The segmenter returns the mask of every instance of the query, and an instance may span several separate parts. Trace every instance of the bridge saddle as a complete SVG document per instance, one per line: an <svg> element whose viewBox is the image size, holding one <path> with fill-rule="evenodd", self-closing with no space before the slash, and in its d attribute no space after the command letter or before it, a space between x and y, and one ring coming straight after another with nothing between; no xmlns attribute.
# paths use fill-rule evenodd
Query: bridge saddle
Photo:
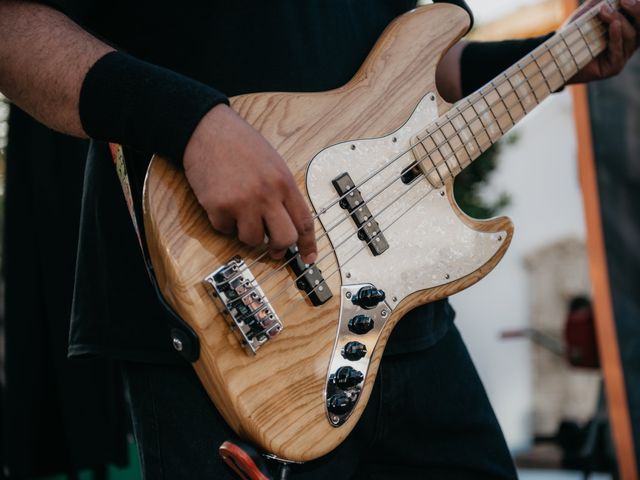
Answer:
<svg viewBox="0 0 640 480"><path fill-rule="evenodd" d="M238 257L234 258L204 278L203 283L212 299L217 303L224 315L230 327L248 354L254 355L261 346L280 333L283 328L282 322L273 310L271 305L254 276L243 260Z"/></svg>

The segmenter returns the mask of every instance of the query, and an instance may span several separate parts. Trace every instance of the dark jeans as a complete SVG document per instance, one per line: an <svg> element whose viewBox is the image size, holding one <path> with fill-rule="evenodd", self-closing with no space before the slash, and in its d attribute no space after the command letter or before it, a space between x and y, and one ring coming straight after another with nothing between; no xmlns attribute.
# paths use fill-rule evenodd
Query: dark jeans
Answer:
<svg viewBox="0 0 640 480"><path fill-rule="evenodd" d="M416 479L516 479L517 475L501 431L480 380L458 331L453 326L443 339L430 348L417 352L384 357L369 403L357 426L341 445L323 458L292 468L292 480L327 479L391 479L395 480ZM191 368L187 367L129 363L125 367L125 378L129 388L135 433L145 479L153 480L170 479L232 479L236 478L218 457L217 448L224 440L236 437L212 405Z"/></svg>

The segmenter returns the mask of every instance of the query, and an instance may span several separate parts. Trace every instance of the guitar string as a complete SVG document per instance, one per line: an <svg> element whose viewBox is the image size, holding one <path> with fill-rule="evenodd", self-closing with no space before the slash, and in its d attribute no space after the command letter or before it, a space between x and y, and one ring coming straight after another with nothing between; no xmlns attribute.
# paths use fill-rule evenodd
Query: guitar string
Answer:
<svg viewBox="0 0 640 480"><path fill-rule="evenodd" d="M562 34L566 33L570 34L574 32L568 30L573 29L581 34L577 41L583 41L588 49L588 44L580 28L595 18L598 10L604 3L611 4L611 2L615 3L616 0L603 0L602 4L596 5L586 12L583 17L577 19L558 33L560 40L564 42L570 50L571 47L567 44ZM358 184L354 186L354 189L358 188L370 180L410 152L416 145L407 150L402 152L397 156L362 180ZM544 53L538 56L529 54L524 58L527 58L526 63L522 64L518 61L515 65L521 70L534 63L542 70L547 66L554 62L549 62L541 67L536 61L547 53L553 55L547 47ZM312 216L313 220L319 219L321 215L325 214L328 209L334 206L346 197L351 192L347 192L341 196L322 208L317 213ZM471 97L481 95L484 88L490 85L489 84L475 92L468 97L455 104L450 111L443 115L445 118L460 102L469 101L471 104ZM249 269L268 254L270 251L267 247L263 252L241 271ZM455 134L449 137L445 137L444 141L436 145L434 149L426 154L429 155L433 153L458 134ZM315 239L317 241L323 238L329 230L335 227L345 219L343 218L335 225L326 230L321 228L320 231L325 232ZM496 89L508 81L508 77L500 81L497 85L492 86ZM432 168L431 174L435 170L438 174L437 167L442 166L442 162ZM603 27L601 22L596 28L587 33L597 32L598 27ZM499 100L488 106L490 108L501 101ZM515 89L526 82L522 82L513 88ZM284 266L287 265L295 259L290 259ZM575 46L577 42L572 42L571 46ZM597 40L603 37L598 35ZM479 118L478 114L474 120ZM318 229L313 229L317 233ZM474 102L478 100L474 98ZM437 121L433 124L437 125ZM594 12L592 16L589 15Z"/></svg>
<svg viewBox="0 0 640 480"><path fill-rule="evenodd" d="M438 120L446 119L445 124L451 121L450 114L453 110L456 110L456 116L460 115L459 104L462 103L467 102L469 106L473 108L472 104L479 100L485 100L488 106L487 110L482 111L480 114L475 113L475 117L473 117L473 121L478 120L482 122L481 115L485 113L488 113L491 108L503 101L502 97L490 104L482 97L484 89L489 86L496 90L505 83L510 83L510 87L515 90L529 81L525 78L525 80L516 85L511 84L508 77L506 77L497 82L491 82L484 87L473 94L457 103L445 114L434 122L429 128L433 128L434 124L438 128L442 127L438 124ZM526 63L519 62L515 65L521 70L534 63L542 70L551 64L556 63L553 57L551 59L551 61L546 63L541 66L537 62L540 58L548 53L552 56L551 51L546 47L544 52L537 56L531 54L527 55ZM417 144L404 151L367 177L354 187L354 189L361 186L403 157L417 146ZM443 135L444 139L443 141L437 144L434 142L434 148L426 153L425 155L409 166L413 167L425 160L444 146L452 139L458 136L458 132L454 132L454 134L447 137ZM349 216L344 216L333 225L326 229L321 228L319 229L314 228L314 232L318 233L318 231L323 232L315 239L318 241L327 236L327 234L349 218ZM440 166L445 166L453 176L450 166L445 161L437 163L432 162L433 167L423 175L428 176L435 172L440 177L442 183L442 177L438 170ZM319 219L320 215L326 214L327 210L338 203L352 192L350 191L333 201L329 206L323 207L317 215L313 218L314 220ZM262 259L269 252L268 248L248 265L236 273L238 274L250 268ZM398 179L392 179L390 183L384 186L379 190L369 199L363 202L363 204L370 201L379 194L386 190L387 187L394 183ZM578 42L584 42L587 48L583 47L579 53L581 53L588 49L588 45L583 37L579 37ZM278 270L285 267L295 260L294 257L283 263ZM535 98L535 90L544 84L541 83L533 88L531 93L527 95L533 94ZM488 126L493 126L497 125L501 131L501 128L497 120L494 122L490 122ZM432 137L425 137L420 143L426 140ZM576 42L572 42L570 46L575 46ZM506 108L510 108L516 105L515 103ZM598 35L597 40L603 37ZM481 98L471 98L475 96L476 97L480 96ZM560 35L561 40L565 39ZM565 62L565 65L572 62ZM577 24L572 24L569 26L574 26ZM459 147L456 151L461 151ZM500 118L505 115L502 113ZM452 158L453 157L449 157L444 160ZM571 48L567 43L567 47ZM314 263L318 264L318 260ZM542 74L545 81L544 75L540 72Z"/></svg>
<svg viewBox="0 0 640 480"><path fill-rule="evenodd" d="M408 209L402 213L399 216L383 229L378 233L381 233L388 229L391 225L395 224L398 220L406 214L408 210L425 198L435 189L430 183L429 190L421 197ZM319 263L325 259L333 253L335 253L338 248L348 240L353 237L353 232L348 232L347 237L338 245L316 262L316 268L319 268ZM388 209L390 206L395 205L398 199L402 197L410 191L417 185L423 185L422 183L418 182L405 190L401 195L392 200L392 202L383 208L377 215L379 215ZM288 285L276 293L269 301L273 302L293 286L295 286L295 282L304 276L304 273L293 280L293 285ZM376 237L371 238L364 246L360 248L341 265L343 266L356 256L373 241L374 241ZM465 146L463 145L457 149L452 151L452 155L444 158L444 162L440 162L437 166L440 166L448 160L454 157L456 153L460 151ZM510 112L505 111L496 118L491 124L492 125L496 124L501 131L498 123L500 119ZM324 278L325 282L326 281L341 269L339 267ZM534 90L543 85L543 82L533 87L529 95L535 96ZM251 290L239 298L244 298L255 290L253 287ZM306 294L308 295L314 292L319 285L318 285ZM274 286L276 286L289 277L285 277L285 278L277 282ZM253 315L259 312L267 306L265 306L252 313ZM569 65L573 60L563 63L563 67ZM418 163L425 161L428 155L421 158ZM301 291L296 288L294 292L297 293ZM583 53L584 49L578 53ZM393 182L394 184L400 177ZM264 279L261 284L264 285ZM266 292L263 298L267 296ZM433 168L430 172L434 172ZM280 267L280 269L285 266L284 265ZM547 65L551 64L550 61ZM524 85L524 82L520 83ZM513 87L517 89L517 86ZM336 263L335 261L331 263Z"/></svg>
<svg viewBox="0 0 640 480"><path fill-rule="evenodd" d="M335 253L337 249L349 239L352 238L353 233L348 231L347 237L342 240L336 247L330 248L328 252L322 257L317 261L315 265L318 266L321 261L325 259L333 253ZM434 167L426 173L426 177L436 169L436 168L441 166L447 162L450 159L455 157L455 154L462 150L466 146L462 145L458 149L452 150L452 154L448 156L443 158L444 161L434 165ZM277 269L275 269L268 273L265 277L261 279L261 283L263 286L268 278L279 271L287 265L291 260L282 265ZM494 114L495 120L489 123L490 126L498 125L498 129L502 131L500 125L499 127L499 122L506 114L510 115L508 111L505 111L496 118ZM535 91L538 87L543 86L542 82L533 87L530 83L529 85L531 88L531 92L527 94L529 96L533 95L535 98ZM419 159L415 164L420 163L427 159L431 155L427 154ZM378 213L378 215L388 208L403 195L393 200L392 199L392 203L388 204L382 211ZM255 289L253 288L249 290L244 295L238 298L244 298L252 293ZM307 270L305 270L302 274L297 277L293 280L294 286L298 279L303 277ZM285 277L275 284L277 285L288 279L290 277ZM569 61L564 63L563 66L566 66L575 61L572 59ZM523 85L528 80L524 80L526 81L514 86L514 88L518 88L518 86ZM543 68L547 66L554 62L553 58L551 63L550 61L541 68ZM402 177L399 177L395 179L390 183L394 183ZM375 237L365 244L368 245L372 242L371 241L375 240ZM495 102L488 107L490 108L499 102ZM578 54L582 53L587 49L583 48ZM357 229L356 233L361 230L364 226ZM282 290L276 294L276 297L282 293ZM413 187L409 187L409 189L405 190L405 194L406 193ZM490 142L492 143L489 135L487 135ZM315 289L313 289L308 293L312 293ZM544 82L546 83L546 79L543 77ZM484 113L489 110L485 110L481 113ZM290 285L285 288L289 288L292 286ZM369 200L365 201L364 203L371 201ZM344 218L349 218L349 216L345 216ZM547 51L542 54L546 55ZM449 167L446 168L450 171ZM600 35L599 38L603 38ZM432 153L436 150L434 150L430 153ZM509 106L511 107L516 104ZM313 268L312 266L308 268ZM527 111L524 108L522 109ZM479 116L476 117L479 119ZM547 52L550 53L552 52ZM449 137L452 138L454 137ZM465 167L466 169L466 164ZM337 222L340 223L342 222ZM256 280L257 282L257 277ZM266 297L266 292L265 295Z"/></svg>
<svg viewBox="0 0 640 480"><path fill-rule="evenodd" d="M470 96L463 100L474 110L475 117L474 117L473 121L479 120L482 124L486 132L486 127L480 116L490 111L495 120L488 124L489 127L496 127L500 130L502 135L504 135L505 131L510 129L513 125L508 127L504 132L499 122L507 112L513 124L518 123L513 118L508 110L499 115L496 119L495 114L491 111L494 106L502 102L507 109L511 108L517 104L507 106L501 95L494 103L489 103L482 95L483 91L487 86L491 86L493 90L497 90L499 86L509 81L509 77L505 73L503 78L498 82L493 81L488 84L477 92L476 91L476 96L480 95L481 99L485 101L487 105L487 109L477 114L475 109L472 104L478 100L472 99L473 95ZM451 145L448 145L454 155L450 155L449 157L443 157L443 162L436 163L429 157L441 147L449 143L451 139L459 135L458 131L454 131L454 134L448 137L444 137L444 140L438 144L432 141L434 144L435 148L429 151L425 150L426 154L415 162L410 165L414 167L428 158L431 160L432 168L423 174L428 177L435 171L444 186L444 181L438 169L444 165L451 175L453 176L454 174L447 162L456 156L456 154L464 148L467 157L472 157L467 150L467 145L462 145L456 149L451 149ZM548 47L545 47L544 52L537 56L532 53L525 57L528 62L523 67L520 61L515 65L522 71L526 66L535 62L539 70L544 70L545 67L553 63L557 63ZM538 104L541 100L538 100L535 92L539 87L544 85L541 83L533 87L526 77L524 81L514 85L511 81L510 83L510 87L517 91L517 88L527 83L531 91L526 95L535 97ZM272 270L261 278L260 279L256 278L256 281L261 280L259 281L263 284L271 277L291 263L295 258L286 261L278 268ZM345 215L335 223L325 230L323 232L317 239L318 241L327 236L329 232L333 230L349 218L349 216ZM375 198L398 180L393 178L381 188L370 198L363 201L363 205ZM459 102L451 108L452 109L443 116L446 119L445 124L451 121L451 112L455 110L454 117L461 115L460 106L461 102ZM269 250L267 250L247 266L236 273L239 274L250 268L267 254ZM548 53L550 55L551 61L541 65L541 64L536 61ZM588 44L585 39L583 34L578 38L578 42L583 42L587 48L582 47L579 54L588 49ZM313 268L312 266L306 266L304 271L293 281L296 282L307 273L308 269ZM407 154L404 153L381 168L380 172L393 163L399 158ZM541 71L540 73L550 92L551 90L545 76ZM245 294L243 298L251 294L254 289L252 288ZM463 168L459 161L456 158L456 162L461 171ZM488 133L487 136L489 143L493 144L494 143L491 139L491 137ZM570 48L575 46L576 42L572 42L570 47L565 41L566 46ZM316 265L327 256L326 254L321 259L316 261ZM344 241L332 249L334 252ZM366 224L357 230L359 233L366 225ZM441 128L436 120L435 124L437 128ZM564 77L560 68L559 74L563 77L564 82ZM359 184L360 186L368 180L366 179ZM524 112L528 113L522 104L521 104ZM564 36L559 38L564 42ZM594 33L595 29L587 33ZM474 139L475 143L480 146L478 142ZM598 35L598 39L602 37L602 35ZM470 159L469 164L474 160ZM282 283L282 279L277 283ZM565 62L566 65L571 62ZM579 24L577 28L581 28ZM442 121L442 117L438 120ZM469 165L467 163L464 168ZM322 254L322 250L318 253ZM517 97L519 102L520 101L519 97ZM571 60L575 63L575 60ZM407 150L408 153L411 150ZM344 194L343 196L340 198L344 198ZM574 26L575 24L570 25ZM589 52L591 56L590 50Z"/></svg>

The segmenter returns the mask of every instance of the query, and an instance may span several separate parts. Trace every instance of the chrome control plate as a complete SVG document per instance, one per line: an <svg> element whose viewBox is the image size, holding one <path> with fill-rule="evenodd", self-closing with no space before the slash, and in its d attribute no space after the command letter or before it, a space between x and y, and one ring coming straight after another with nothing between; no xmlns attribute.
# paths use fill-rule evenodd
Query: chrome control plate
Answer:
<svg viewBox="0 0 640 480"><path fill-rule="evenodd" d="M356 405L367 377L368 369L373 353L381 332L391 313L391 308L387 302L383 301L373 308L365 309L353 303L352 300L362 288L375 286L368 284L341 286L341 309L339 325L327 374L325 390L325 407L328 420L334 427L338 427L346 422ZM342 367L351 367L363 374L363 380L358 384L347 390L340 389L333 380L335 373ZM327 405L331 397L339 393L345 393L352 402L348 412L340 414L330 412ZM362 334L353 333L349 328L349 321L359 315L368 315L373 321L373 328L366 333ZM349 360L342 355L344 346L353 341L357 341L366 347L366 354L358 360Z"/></svg>

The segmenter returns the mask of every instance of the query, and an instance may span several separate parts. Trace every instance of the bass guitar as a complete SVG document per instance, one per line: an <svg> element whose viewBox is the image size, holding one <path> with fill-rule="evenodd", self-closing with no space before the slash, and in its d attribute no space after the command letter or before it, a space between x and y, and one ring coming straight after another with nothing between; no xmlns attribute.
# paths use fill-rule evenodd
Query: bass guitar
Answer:
<svg viewBox="0 0 640 480"><path fill-rule="evenodd" d="M293 246L282 261L271 260L263 249L253 249L213 230L183 174L164 158L154 157L147 172L143 199L146 240L162 297L199 336L200 356L193 366L217 409L240 436L281 459L304 462L324 455L343 441L357 422L369 398L387 339L402 315L418 305L452 295L482 279L503 256L511 240L514 226L507 217L478 221L467 216L455 205L452 179L607 46L607 31L593 8L478 91L452 105L442 101L435 87L435 70L445 51L469 29L469 18L464 10L444 3L418 8L396 19L387 28L354 78L340 89L318 93L256 93L231 98L231 105L275 147L289 166L314 215L319 254L315 265L305 265Z"/></svg>

